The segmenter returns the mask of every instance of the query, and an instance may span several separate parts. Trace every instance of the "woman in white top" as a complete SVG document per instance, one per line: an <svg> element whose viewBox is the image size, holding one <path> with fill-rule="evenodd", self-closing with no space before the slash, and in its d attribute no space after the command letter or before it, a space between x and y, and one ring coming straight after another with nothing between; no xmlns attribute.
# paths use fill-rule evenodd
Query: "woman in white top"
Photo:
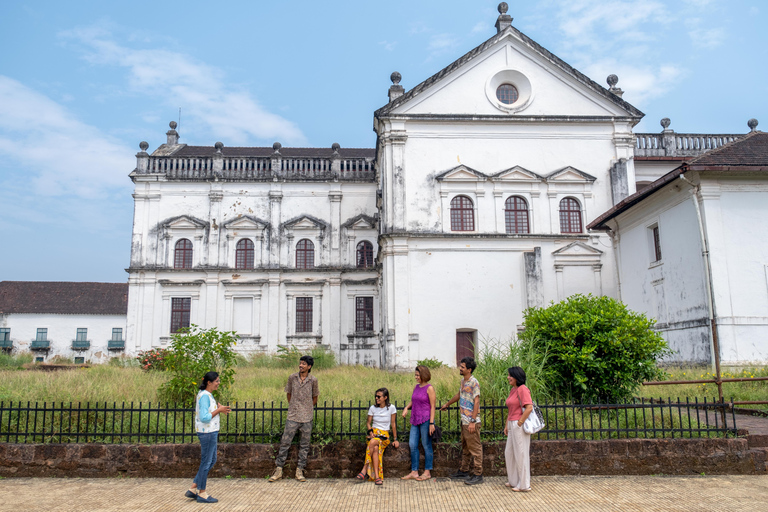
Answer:
<svg viewBox="0 0 768 512"><path fill-rule="evenodd" d="M363 468L356 478L362 482L369 478L375 481L376 485L383 485L383 454L386 448L390 443L390 427L391 427L394 447L398 448L396 425L396 406L390 405L389 394L387 388L381 388L375 391L375 404L369 408L367 422L367 436L369 440L366 450L366 456Z"/></svg>
<svg viewBox="0 0 768 512"><path fill-rule="evenodd" d="M216 461L217 441L220 424L220 414L227 414L231 411L229 406L218 405L212 394L221 385L218 373L212 371L205 374L199 387L200 391L197 395L195 403L195 429L201 445L201 460L198 472L190 488L184 495L201 503L215 503L219 501L206 493L207 477L208 473Z"/></svg>

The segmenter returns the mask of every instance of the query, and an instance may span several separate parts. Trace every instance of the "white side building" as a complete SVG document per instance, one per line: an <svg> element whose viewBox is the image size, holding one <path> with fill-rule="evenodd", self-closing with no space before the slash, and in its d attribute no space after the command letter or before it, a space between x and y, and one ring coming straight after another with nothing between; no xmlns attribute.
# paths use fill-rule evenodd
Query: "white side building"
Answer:
<svg viewBox="0 0 768 512"><path fill-rule="evenodd" d="M125 283L49 282L1 281L0 286L0 350L33 353L37 362L47 361L56 356L66 357L80 363L91 362L105 362L111 357L125 353L125 334L128 287Z"/></svg>

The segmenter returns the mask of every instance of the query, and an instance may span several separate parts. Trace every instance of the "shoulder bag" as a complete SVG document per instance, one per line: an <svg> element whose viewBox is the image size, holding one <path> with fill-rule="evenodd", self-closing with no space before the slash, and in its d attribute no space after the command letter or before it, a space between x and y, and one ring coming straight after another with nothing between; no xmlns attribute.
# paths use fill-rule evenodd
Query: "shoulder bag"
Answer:
<svg viewBox="0 0 768 512"><path fill-rule="evenodd" d="M542 412L532 399L532 405L533 409L524 422L523 427L524 432L528 434L533 434L542 430L545 426ZM518 386L518 399L522 410L523 406L520 396Z"/></svg>

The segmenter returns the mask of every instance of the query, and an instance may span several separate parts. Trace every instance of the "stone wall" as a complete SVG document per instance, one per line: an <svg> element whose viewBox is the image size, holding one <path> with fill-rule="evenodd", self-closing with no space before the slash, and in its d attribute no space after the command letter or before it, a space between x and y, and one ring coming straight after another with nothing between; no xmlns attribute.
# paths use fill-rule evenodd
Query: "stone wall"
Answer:
<svg viewBox="0 0 768 512"><path fill-rule="evenodd" d="M747 438L732 439L634 439L595 441L533 441L531 451L532 475L546 475L717 474L766 474L768 449L760 447L749 448ZM65 477L102 477L125 476L148 477L191 477L196 473L199 462L200 450L197 444L121 445L88 444L0 444L0 477L54 476ZM277 445L253 444L219 444L218 461L210 476L264 477L273 471ZM364 457L364 445L358 441L342 441L312 448L306 472L308 477L352 477L361 469ZM459 466L460 446L442 443L436 446L433 476L447 476ZM404 442L399 449L388 448L384 459L385 477L402 476L410 470L408 447ZM504 442L484 443L484 472L486 476L505 475ZM286 469L287 476L292 476L295 465L297 446L293 445Z"/></svg>

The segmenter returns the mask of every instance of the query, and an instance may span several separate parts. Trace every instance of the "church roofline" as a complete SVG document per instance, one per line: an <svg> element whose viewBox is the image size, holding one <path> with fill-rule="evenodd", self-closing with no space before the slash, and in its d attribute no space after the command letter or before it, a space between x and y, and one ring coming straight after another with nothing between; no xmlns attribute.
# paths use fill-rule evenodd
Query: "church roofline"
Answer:
<svg viewBox="0 0 768 512"><path fill-rule="evenodd" d="M644 113L629 103L580 72L514 27L510 25L419 84L374 112L374 118L386 118L393 110L409 101L413 98L467 63L501 40L511 35L516 36L527 46L584 85L628 112L630 118L637 120L644 117ZM500 116L508 120L515 116Z"/></svg>

